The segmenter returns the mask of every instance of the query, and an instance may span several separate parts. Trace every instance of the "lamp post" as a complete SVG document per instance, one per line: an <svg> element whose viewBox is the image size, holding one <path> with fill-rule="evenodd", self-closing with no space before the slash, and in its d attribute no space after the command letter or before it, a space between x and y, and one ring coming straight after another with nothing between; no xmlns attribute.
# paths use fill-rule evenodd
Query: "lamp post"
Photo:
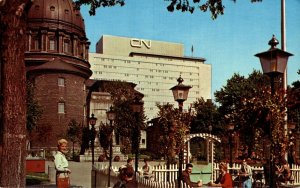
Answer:
<svg viewBox="0 0 300 188"><path fill-rule="evenodd" d="M208 129L209 131L210 136L211 135L212 129L213 128L212 125L209 125Z"/></svg>
<svg viewBox="0 0 300 188"><path fill-rule="evenodd" d="M281 75L285 72L289 56L293 56L293 54L287 52L279 49L275 46L279 44L279 43L275 36L273 35L272 39L268 43L271 47L268 51L262 52L255 55L255 56L259 58L262 67L263 73L269 76L271 81L271 90L272 96L275 92L275 89L274 80L277 76Z"/></svg>
<svg viewBox="0 0 300 188"><path fill-rule="evenodd" d="M91 128L91 141L92 157L92 165L94 165L94 148L95 132L95 125L97 120L98 119L94 117L94 115L93 113L89 119L89 123L92 127Z"/></svg>
<svg viewBox="0 0 300 188"><path fill-rule="evenodd" d="M106 112L108 120L110 121L110 125L112 132L111 132L109 140L110 142L109 152L110 152L109 164L109 168L108 183L108 187L110 187L110 179L111 173L112 161L113 153L112 149L113 139L112 139L114 127L113 126L113 121L115 120L116 116L115 110L114 112L112 105L109 110Z"/></svg>
<svg viewBox="0 0 300 188"><path fill-rule="evenodd" d="M263 73L270 77L271 83L271 95L273 96L275 93L275 87L274 80L276 77L285 73L288 60L289 56L293 56L293 54L287 52L279 49L275 46L279 44L279 43L275 36L273 35L272 39L268 43L271 47L268 51L262 52L255 55L255 56L259 58L262 67ZM270 187L274 187L274 162L272 154L273 150L272 147L272 143L270 147L269 169L269 185ZM272 133L271 126L269 127L270 131L269 140L272 141Z"/></svg>
<svg viewBox="0 0 300 188"><path fill-rule="evenodd" d="M233 145L232 141L233 133L235 127L233 123L229 123L227 127L228 130L230 135L229 136L229 148L230 158L229 162L230 160L229 165L231 169L233 165L232 153L232 150L233 146L231 145Z"/></svg>
<svg viewBox="0 0 300 188"><path fill-rule="evenodd" d="M295 144L295 138L293 133L296 126L297 125L293 122L289 122L287 126L288 126L288 131L289 129L288 134L289 141L288 156L288 162L291 169L292 167L293 162L295 162L294 160Z"/></svg>
<svg viewBox="0 0 300 188"><path fill-rule="evenodd" d="M135 125L133 129L132 136L132 144L133 142L132 146L134 150L135 156L135 179L138 169L138 164L139 146L140 131L139 120L139 116L142 111L143 107L143 102L140 98L136 96L133 100L132 105L131 103L131 108L134 113L135 117Z"/></svg>
<svg viewBox="0 0 300 188"><path fill-rule="evenodd" d="M213 146L214 148L213 144L214 146L213 139L211 133L213 128L212 125L209 125L208 130L209 128L209 134L210 134L209 136L210 140L209 138L210 144L210 151L209 149L210 153L211 166L211 170L212 176L210 177L213 177L213 167L214 157L214 153L213 149L214 151Z"/></svg>
<svg viewBox="0 0 300 188"><path fill-rule="evenodd" d="M179 106L179 110L182 114L183 108L183 103L186 99L187 101L189 89L193 87L186 85L182 84L183 80L180 75L180 77L177 80L178 84L170 89L173 93L174 100L178 102ZM183 154L183 148L180 148L179 155L179 159L178 176L178 188L182 187L181 186L182 174Z"/></svg>

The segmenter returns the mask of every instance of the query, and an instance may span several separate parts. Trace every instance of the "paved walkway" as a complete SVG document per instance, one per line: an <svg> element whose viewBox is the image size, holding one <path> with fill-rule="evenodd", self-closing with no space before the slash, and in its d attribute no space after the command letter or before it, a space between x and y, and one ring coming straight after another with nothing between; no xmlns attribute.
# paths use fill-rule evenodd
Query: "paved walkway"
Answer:
<svg viewBox="0 0 300 188"><path fill-rule="evenodd" d="M71 171L70 178L70 180L72 187L91 188L91 172L92 166L91 162L77 162L69 161L69 167ZM50 183L53 185L55 185L55 174L54 163L51 161L47 161L45 165L46 165L46 172L48 172L50 177ZM52 176L53 174L54 176L54 177Z"/></svg>
<svg viewBox="0 0 300 188"><path fill-rule="evenodd" d="M77 162L69 161L69 167L72 172L71 172L70 176L71 186L74 188L91 188L91 175L92 163L90 162ZM54 163L51 161L46 161L45 165L45 169L46 173L48 173L50 180L50 182L46 182L48 183L44 185L32 186L27 186L27 188L37 188L37 187L41 188L45 187L46 188L55 188L55 174ZM120 166L126 163L126 162L122 161L124 162L115 162L114 161L113 166ZM101 164L102 165L108 165L108 162L104 162L100 163L96 162L96 166ZM150 162L150 165L156 165L160 162ZM143 166L143 162L139 161L139 166ZM199 176L199 174L197 179L198 181Z"/></svg>
<svg viewBox="0 0 300 188"><path fill-rule="evenodd" d="M70 168L72 172L70 175L71 187L74 188L91 188L91 172L92 166L91 162L77 162L69 161L69 168ZM46 161L45 165L45 169L46 173L48 173L50 180L50 181L43 185L30 186L26 186L26 188L56 188L55 183L55 174L54 163L51 161Z"/></svg>

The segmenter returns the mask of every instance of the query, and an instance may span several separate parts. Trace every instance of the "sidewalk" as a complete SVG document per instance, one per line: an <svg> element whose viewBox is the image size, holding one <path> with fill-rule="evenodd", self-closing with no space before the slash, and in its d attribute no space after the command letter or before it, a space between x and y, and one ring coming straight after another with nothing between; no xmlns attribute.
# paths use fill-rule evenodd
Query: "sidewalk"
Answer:
<svg viewBox="0 0 300 188"><path fill-rule="evenodd" d="M71 171L70 177L71 187L74 188L90 188L91 186L91 172L92 166L91 162L77 162L69 161L69 167ZM52 174L54 173L55 175L54 163L51 161L46 161L45 167L46 171L46 173L50 173L49 175L51 176L51 172ZM50 182L44 185L32 186L27 186L27 188L37 188L37 187L41 188L45 187L46 188L55 188L55 176Z"/></svg>

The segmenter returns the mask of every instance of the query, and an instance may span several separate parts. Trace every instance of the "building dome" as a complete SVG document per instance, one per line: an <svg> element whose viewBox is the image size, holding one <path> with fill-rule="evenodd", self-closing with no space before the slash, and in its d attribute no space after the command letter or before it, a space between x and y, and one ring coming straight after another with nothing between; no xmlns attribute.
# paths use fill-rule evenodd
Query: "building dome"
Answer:
<svg viewBox="0 0 300 188"><path fill-rule="evenodd" d="M44 27L65 30L68 32L75 33L78 35L85 37L85 31L84 21L80 13L80 11L75 9L75 4L70 0L35 0L29 12L28 16L28 20L31 26Z"/></svg>
<svg viewBox="0 0 300 188"><path fill-rule="evenodd" d="M57 58L61 59L65 62L73 65L85 72L86 72L86 78L89 78L91 74L90 67L88 60L88 52L90 43L86 36L84 24L80 11L75 9L75 4L70 0L35 0L28 13L27 26L27 43L25 55L25 61L28 72L33 68L37 71L37 66L53 60L53 58Z"/></svg>
<svg viewBox="0 0 300 188"><path fill-rule="evenodd" d="M75 10L73 0L34 0L28 14L26 35L27 39L25 55L25 62L27 74L27 80L35 85L34 96L38 103L42 109L42 114L37 124L37 129L33 131L30 140L32 148L39 147L56 147L56 142L60 136L66 134L69 122L74 119L78 124L82 124L86 119L85 115L86 95L85 87L86 81L92 74L88 60L89 42L86 36L84 22L79 10Z"/></svg>

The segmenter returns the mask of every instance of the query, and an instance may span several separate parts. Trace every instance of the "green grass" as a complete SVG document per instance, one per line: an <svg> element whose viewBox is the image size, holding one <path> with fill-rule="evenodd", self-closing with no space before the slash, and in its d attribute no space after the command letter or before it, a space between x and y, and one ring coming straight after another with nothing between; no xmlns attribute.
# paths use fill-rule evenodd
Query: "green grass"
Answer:
<svg viewBox="0 0 300 188"><path fill-rule="evenodd" d="M48 182L49 180L48 174L42 173L30 173L26 175L26 185L38 185L43 183L44 182Z"/></svg>

